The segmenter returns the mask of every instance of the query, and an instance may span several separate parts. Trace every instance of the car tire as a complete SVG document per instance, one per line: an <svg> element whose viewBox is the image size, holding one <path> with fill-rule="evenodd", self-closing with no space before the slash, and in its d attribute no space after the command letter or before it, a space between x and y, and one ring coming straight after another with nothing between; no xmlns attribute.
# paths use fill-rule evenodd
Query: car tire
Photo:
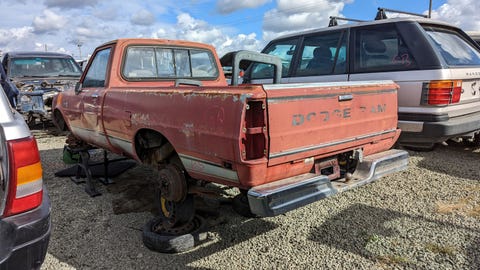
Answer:
<svg viewBox="0 0 480 270"><path fill-rule="evenodd" d="M198 243L206 238L204 234L206 223L202 217L196 215L192 221L194 224L191 231L184 231L183 229L179 228L170 228L164 231L156 231L155 228L164 221L163 217L159 216L152 219L144 225L142 236L142 240L145 246L151 250L163 253L178 253L187 251L193 248Z"/></svg>

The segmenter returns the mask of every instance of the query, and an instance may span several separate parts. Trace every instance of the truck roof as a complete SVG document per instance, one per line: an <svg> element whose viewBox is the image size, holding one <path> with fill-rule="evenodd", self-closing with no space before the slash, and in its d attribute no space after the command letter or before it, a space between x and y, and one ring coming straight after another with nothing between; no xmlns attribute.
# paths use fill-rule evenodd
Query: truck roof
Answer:
<svg viewBox="0 0 480 270"><path fill-rule="evenodd" d="M215 51L214 47L208 44L183 40L162 39L156 38L122 38L114 40L105 43L98 47L103 47L103 46L116 43L120 45L127 46L133 44L137 45L146 44L144 45L151 44L177 46L194 47L207 49Z"/></svg>

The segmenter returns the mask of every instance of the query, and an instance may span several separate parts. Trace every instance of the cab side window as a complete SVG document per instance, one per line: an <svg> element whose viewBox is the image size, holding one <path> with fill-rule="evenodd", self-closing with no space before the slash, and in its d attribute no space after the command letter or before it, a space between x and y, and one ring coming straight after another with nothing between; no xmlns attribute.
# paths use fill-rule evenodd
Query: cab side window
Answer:
<svg viewBox="0 0 480 270"><path fill-rule="evenodd" d="M92 62L85 76L82 86L85 87L105 87L106 73L111 50L111 48L107 48L96 53Z"/></svg>
<svg viewBox="0 0 480 270"><path fill-rule="evenodd" d="M381 28L370 27L356 30L355 35L355 51L354 72L394 71L400 71L414 69L418 68L416 62L400 34L392 23L392 25L382 25Z"/></svg>
<svg viewBox="0 0 480 270"><path fill-rule="evenodd" d="M283 40L269 45L263 52L264 53L277 56L281 58L282 66L282 77L286 77L289 73L293 58L296 47L298 42L298 38L294 38L296 39ZM273 78L274 74L274 69L272 65L268 64L254 63L252 67L251 79L262 79Z"/></svg>
<svg viewBox="0 0 480 270"><path fill-rule="evenodd" d="M337 74L342 74L346 72L346 39L342 33L343 32L335 32L315 36L305 37L301 51L301 57L296 72L296 76L324 75Z"/></svg>

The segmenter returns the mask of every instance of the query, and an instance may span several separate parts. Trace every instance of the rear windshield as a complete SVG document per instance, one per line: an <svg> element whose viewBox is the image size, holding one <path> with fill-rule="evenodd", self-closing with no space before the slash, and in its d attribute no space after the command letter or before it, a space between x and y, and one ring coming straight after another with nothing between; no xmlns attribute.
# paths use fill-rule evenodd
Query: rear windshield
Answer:
<svg viewBox="0 0 480 270"><path fill-rule="evenodd" d="M218 75L218 70L216 65L214 56L208 50L203 50L184 48L166 48L158 46L132 46L127 49L126 58L123 69L123 76L128 79L137 80L173 79L180 78L216 78Z"/></svg>
<svg viewBox="0 0 480 270"><path fill-rule="evenodd" d="M447 64L453 66L475 66L480 65L480 52L473 46L464 39L459 33L446 29L432 27L424 27L430 39Z"/></svg>

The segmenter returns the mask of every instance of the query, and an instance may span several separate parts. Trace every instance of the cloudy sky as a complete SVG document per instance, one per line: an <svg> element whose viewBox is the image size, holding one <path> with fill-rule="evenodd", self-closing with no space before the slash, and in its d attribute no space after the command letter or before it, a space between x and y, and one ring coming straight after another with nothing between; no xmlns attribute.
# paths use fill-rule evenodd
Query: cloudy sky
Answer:
<svg viewBox="0 0 480 270"><path fill-rule="evenodd" d="M339 16L369 20L373 19L378 6L418 13L427 13L429 8L429 0L294 0L146 0L138 1L116 0L0 0L0 50L4 52L15 50L44 50L68 53L77 58L84 58L92 52L95 47L105 42L122 37L148 37L192 40L212 44L217 48L220 56L229 51L242 49L259 50L270 40L279 35L296 31L327 26L329 16ZM432 0L432 18L448 21L467 30L480 31L480 22L478 14L480 7L480 0Z"/></svg>

